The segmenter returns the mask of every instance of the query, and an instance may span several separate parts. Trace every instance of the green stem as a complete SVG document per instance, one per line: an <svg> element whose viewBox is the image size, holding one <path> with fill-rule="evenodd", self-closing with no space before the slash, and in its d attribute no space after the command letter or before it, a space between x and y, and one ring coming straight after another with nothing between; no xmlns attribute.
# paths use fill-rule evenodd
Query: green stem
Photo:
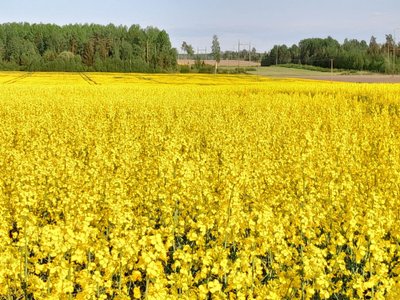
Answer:
<svg viewBox="0 0 400 300"><path fill-rule="evenodd" d="M149 279L146 275L146 283L145 292L144 299L147 300L148 298L149 281Z"/></svg>
<svg viewBox="0 0 400 300"><path fill-rule="evenodd" d="M119 292L121 292L121 288L122 276L122 267L121 258L120 256L119 269L119 275L118 288Z"/></svg>
<svg viewBox="0 0 400 300"><path fill-rule="evenodd" d="M28 247L27 234L26 225L26 221L25 219L24 226L24 299L27 300L28 298L27 292L28 284Z"/></svg>
<svg viewBox="0 0 400 300"><path fill-rule="evenodd" d="M48 254L48 262L47 260L48 266L48 272L49 272L46 284L47 284L47 294L50 294L51 293L50 280L50 266L49 268L50 261L51 257L50 259L50 254Z"/></svg>

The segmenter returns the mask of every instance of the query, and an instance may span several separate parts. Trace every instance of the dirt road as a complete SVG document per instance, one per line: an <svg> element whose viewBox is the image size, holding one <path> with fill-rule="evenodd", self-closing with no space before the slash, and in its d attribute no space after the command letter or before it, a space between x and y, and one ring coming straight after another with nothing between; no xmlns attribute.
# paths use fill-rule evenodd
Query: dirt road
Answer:
<svg viewBox="0 0 400 300"><path fill-rule="evenodd" d="M372 73L358 74L343 74L336 72L332 73L328 72L313 71L304 69L289 68L277 66L272 66L268 67L260 67L255 70L257 71L248 72L255 75L262 76L278 78L298 78L314 80L335 81L343 82L368 83L400 83L400 75L370 74Z"/></svg>
<svg viewBox="0 0 400 300"><path fill-rule="evenodd" d="M400 75L391 75L376 74L372 75L336 75L328 76L330 75L307 76L309 75L298 76L298 78L310 79L314 80L335 81L344 82L367 83L400 83Z"/></svg>

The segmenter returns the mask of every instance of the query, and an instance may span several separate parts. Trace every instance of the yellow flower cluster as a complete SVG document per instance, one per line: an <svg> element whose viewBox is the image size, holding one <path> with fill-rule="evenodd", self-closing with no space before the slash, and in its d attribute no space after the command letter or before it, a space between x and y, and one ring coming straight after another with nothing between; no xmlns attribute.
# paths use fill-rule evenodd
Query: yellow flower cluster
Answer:
<svg viewBox="0 0 400 300"><path fill-rule="evenodd" d="M0 242L0 298L11 299L250 299L400 299L400 85L358 84L266 79L253 76L98 74L0 73L0 80Z"/></svg>

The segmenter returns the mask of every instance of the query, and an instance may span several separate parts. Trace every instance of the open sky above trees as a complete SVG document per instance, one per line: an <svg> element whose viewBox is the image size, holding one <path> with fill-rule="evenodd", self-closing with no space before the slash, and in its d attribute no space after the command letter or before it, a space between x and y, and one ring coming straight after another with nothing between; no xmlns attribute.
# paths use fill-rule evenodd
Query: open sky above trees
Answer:
<svg viewBox="0 0 400 300"><path fill-rule="evenodd" d="M250 43L261 52L268 51L276 44L293 44L304 38L331 36L341 42L346 38L368 41L373 34L381 44L385 41L385 34L393 34L396 41L400 40L400 0L307 0L303 1L289 0L272 1L266 0L251 0L247 1L237 0L205 0L201 1L187 0L176 0L166 1L150 0L146 1L130 0L109 1L101 0L35 0L13 0L2 3L0 14L0 23L11 22L52 23L58 24L83 23L126 25L138 24L142 27L153 26L166 30L170 36L172 46L179 50L183 41L190 43L195 48L210 49L213 34L217 34L220 40L222 50L234 50L239 40L244 43Z"/></svg>

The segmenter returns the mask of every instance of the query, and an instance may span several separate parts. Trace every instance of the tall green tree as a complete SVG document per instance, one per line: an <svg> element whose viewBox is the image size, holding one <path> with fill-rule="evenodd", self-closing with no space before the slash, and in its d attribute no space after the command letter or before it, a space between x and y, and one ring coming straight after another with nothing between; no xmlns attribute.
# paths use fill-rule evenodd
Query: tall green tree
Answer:
<svg viewBox="0 0 400 300"><path fill-rule="evenodd" d="M215 73L217 73L218 67L219 62L220 64L221 56L221 50L219 41L217 35L214 35L213 37L211 51L212 49L212 54L215 61Z"/></svg>
<svg viewBox="0 0 400 300"><path fill-rule="evenodd" d="M187 54L189 59L193 57L194 53L194 51L193 46L189 44L185 41L182 44L181 49Z"/></svg>
<svg viewBox="0 0 400 300"><path fill-rule="evenodd" d="M173 68L175 66L176 58L170 50L172 48L169 36L165 30L163 30L158 33L156 40L157 64L158 68L164 69L165 70L169 70Z"/></svg>
<svg viewBox="0 0 400 300"><path fill-rule="evenodd" d="M379 54L380 52L380 48L378 44L375 36L371 36L371 37L368 48L368 52L369 54L374 56Z"/></svg>

